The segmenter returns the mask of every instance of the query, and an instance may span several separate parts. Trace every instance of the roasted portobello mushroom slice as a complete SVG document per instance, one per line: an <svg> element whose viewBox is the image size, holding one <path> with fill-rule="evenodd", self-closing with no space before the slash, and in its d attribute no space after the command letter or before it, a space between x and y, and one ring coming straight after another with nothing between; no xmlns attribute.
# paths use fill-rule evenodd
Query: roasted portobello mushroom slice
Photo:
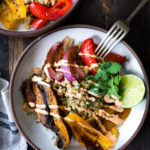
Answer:
<svg viewBox="0 0 150 150"><path fill-rule="evenodd" d="M36 97L33 92L32 87L32 83L31 79L28 79L24 81L21 88L22 93L25 99L25 101L22 107L23 110L28 113L33 113L34 111L36 99Z"/></svg>
<svg viewBox="0 0 150 150"><path fill-rule="evenodd" d="M54 93L51 88L44 85L39 85L38 83L34 83L33 85L33 89L34 93L36 96L36 105L39 106L39 107L35 109L42 124L46 127L54 131L58 137L59 139L57 144L58 148L65 148L69 146L70 142L70 138L69 133L67 127L63 121L62 120L59 114L60 114L58 107L57 100L54 94ZM52 105L56 108L51 109L48 107L51 105ZM40 106L44 106L46 107L41 107L40 109Z"/></svg>
<svg viewBox="0 0 150 150"><path fill-rule="evenodd" d="M50 111L47 100L46 93L44 90L43 86L36 84L38 83L33 83L33 91L36 96L36 107L35 111L37 112L38 117L43 125L47 128L48 128L56 132L57 129L54 123L53 117L49 115L50 113Z"/></svg>
<svg viewBox="0 0 150 150"><path fill-rule="evenodd" d="M31 103L32 106L30 107L33 107L32 103L33 104L34 104L36 100L36 98L33 92L32 87L32 83L31 79L28 79L24 81L21 88L23 95L28 103L29 103L29 106Z"/></svg>

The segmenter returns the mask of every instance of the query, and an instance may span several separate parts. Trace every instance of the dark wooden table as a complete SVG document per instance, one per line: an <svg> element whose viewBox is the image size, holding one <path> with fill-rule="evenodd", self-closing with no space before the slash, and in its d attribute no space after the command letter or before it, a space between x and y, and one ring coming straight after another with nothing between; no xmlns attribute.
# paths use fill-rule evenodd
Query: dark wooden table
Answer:
<svg viewBox="0 0 150 150"><path fill-rule="evenodd" d="M72 15L68 20L60 26L71 24L86 24L98 26L107 29L109 29L116 20L124 18L128 16L132 10L136 7L140 0L81 0L81 1L78 7ZM150 20L150 1L139 14L134 19L131 24L131 31L124 40L130 44L139 56L143 63L147 73L149 77L150 75ZM20 54L29 43L36 38L27 38L25 39L21 38L9 37L0 35L0 67L1 77L5 78L5 79L9 80L16 61ZM145 122L145 123L140 132L137 136L132 142L125 150L150 150L150 112ZM30 146L29 149L33 149Z"/></svg>

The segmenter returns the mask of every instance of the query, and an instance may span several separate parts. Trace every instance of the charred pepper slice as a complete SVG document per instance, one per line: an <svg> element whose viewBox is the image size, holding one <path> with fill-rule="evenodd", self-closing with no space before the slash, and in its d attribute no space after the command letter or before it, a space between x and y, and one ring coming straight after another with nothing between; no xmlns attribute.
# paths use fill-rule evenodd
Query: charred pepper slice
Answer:
<svg viewBox="0 0 150 150"><path fill-rule="evenodd" d="M39 18L47 20L54 20L62 16L71 8L72 4L72 0L58 0L58 2L51 7L49 8L45 6L35 2L31 2L30 5L30 10L33 15Z"/></svg>

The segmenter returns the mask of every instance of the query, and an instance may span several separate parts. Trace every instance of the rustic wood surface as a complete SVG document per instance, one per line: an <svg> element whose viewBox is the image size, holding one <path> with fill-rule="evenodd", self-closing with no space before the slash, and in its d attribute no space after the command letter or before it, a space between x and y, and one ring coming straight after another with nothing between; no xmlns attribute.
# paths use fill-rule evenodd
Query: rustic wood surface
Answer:
<svg viewBox="0 0 150 150"><path fill-rule="evenodd" d="M74 12L70 18L64 23L60 26L71 24L86 24L98 26L107 29L109 29L116 20L124 18L128 16L132 10L136 7L140 0L81 0L81 1L78 7ZM130 44L136 52L142 61L149 77L150 75L150 38L150 1L139 14L134 19L131 24L131 31L124 40ZM21 38L9 37L0 35L0 67L1 77L5 78L5 79L9 80L16 61L23 50L34 38L27 38L25 39ZM150 150L150 120L148 116L147 119L139 134L137 136L128 146L125 150ZM33 149L30 146L29 149Z"/></svg>

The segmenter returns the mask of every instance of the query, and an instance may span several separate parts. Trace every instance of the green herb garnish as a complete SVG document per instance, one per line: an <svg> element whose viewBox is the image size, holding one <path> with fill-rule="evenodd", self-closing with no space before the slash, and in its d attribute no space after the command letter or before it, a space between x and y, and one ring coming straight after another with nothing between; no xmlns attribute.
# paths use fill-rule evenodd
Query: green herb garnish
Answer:
<svg viewBox="0 0 150 150"><path fill-rule="evenodd" d="M121 65L116 62L103 62L97 69L97 73L94 75L90 75L86 77L87 83L88 85L89 83L89 89L90 91L102 96L105 96L107 94L110 96L112 94L116 96L120 99L121 97L119 94L119 84L121 77L121 76L117 74L119 73L121 69ZM99 85L96 85L92 83L88 82L88 80L92 80L95 83Z"/></svg>

